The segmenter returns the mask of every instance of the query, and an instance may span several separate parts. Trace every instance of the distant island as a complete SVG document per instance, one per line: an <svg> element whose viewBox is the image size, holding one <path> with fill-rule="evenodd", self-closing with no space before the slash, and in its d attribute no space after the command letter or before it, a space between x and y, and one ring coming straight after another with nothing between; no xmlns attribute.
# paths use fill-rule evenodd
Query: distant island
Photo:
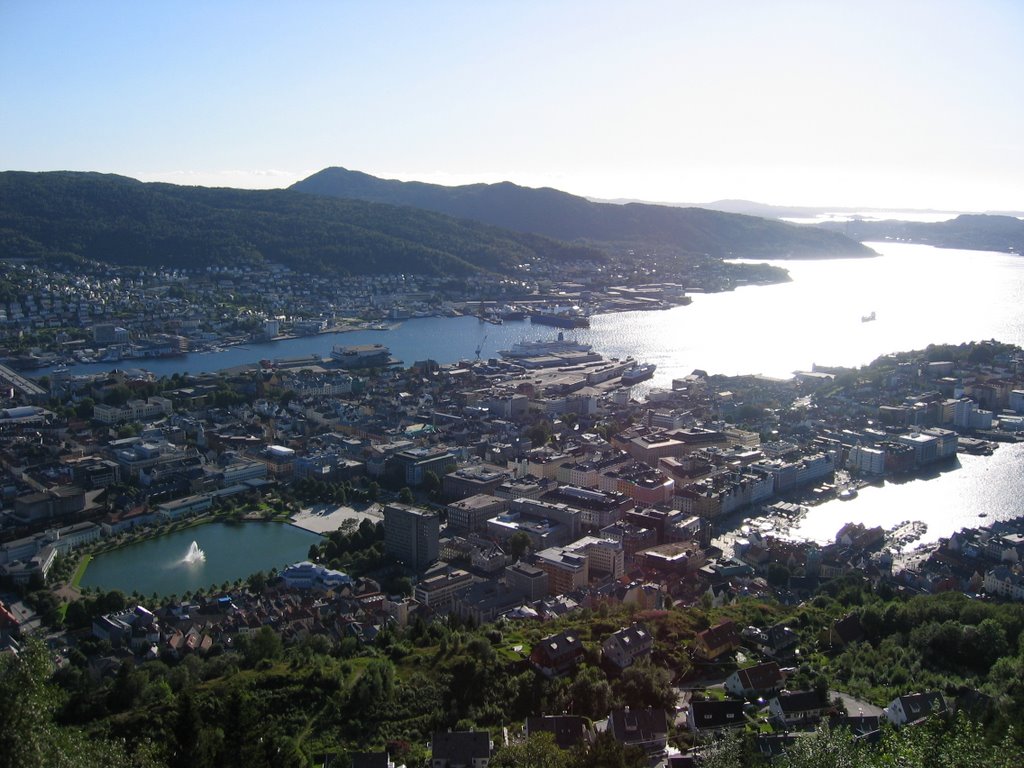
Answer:
<svg viewBox="0 0 1024 768"><path fill-rule="evenodd" d="M889 221L873 221L855 220L847 222L828 222L816 226L829 231L840 232L860 241L894 240L924 244L936 247L994 251L1018 254L1024 253L1024 220L1014 216L983 214L964 214L948 221L937 222Z"/></svg>

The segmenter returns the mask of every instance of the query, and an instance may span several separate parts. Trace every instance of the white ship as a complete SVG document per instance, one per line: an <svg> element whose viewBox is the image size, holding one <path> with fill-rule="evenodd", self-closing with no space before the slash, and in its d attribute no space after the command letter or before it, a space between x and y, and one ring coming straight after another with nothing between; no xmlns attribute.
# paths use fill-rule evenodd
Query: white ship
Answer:
<svg viewBox="0 0 1024 768"><path fill-rule="evenodd" d="M576 353L589 353L592 349L592 345L573 341L565 340L564 334L559 333L557 340L550 340L522 341L515 344L511 349L499 351L502 356L508 358L521 358Z"/></svg>

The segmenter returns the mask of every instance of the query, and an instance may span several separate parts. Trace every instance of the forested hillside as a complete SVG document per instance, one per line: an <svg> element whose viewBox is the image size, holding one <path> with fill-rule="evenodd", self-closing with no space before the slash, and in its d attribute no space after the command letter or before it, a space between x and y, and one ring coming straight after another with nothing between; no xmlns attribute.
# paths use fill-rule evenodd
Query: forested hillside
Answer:
<svg viewBox="0 0 1024 768"><path fill-rule="evenodd" d="M641 766L642 757L602 737L591 745L563 753L541 740L501 747L501 729L508 726L515 737L526 716L569 711L597 721L613 707L663 707L674 713L678 684L694 690L693 697L720 696L713 683L751 662L750 652L710 665L690 660L695 634L724 619L760 627L783 621L799 633L802 659L786 681L790 689L840 690L880 705L910 691L940 690L959 715L899 731L883 731L882 745L855 744L846 732L821 728L798 739L773 765L792 766L1018 766L1024 758L1018 727L1024 714L1024 606L983 602L955 594L906 598L874 594L861 581L838 581L798 607L751 599L718 609L688 608L638 612L625 607L578 611L550 622L506 621L480 627L451 620L386 629L370 644L312 634L286 644L270 625L241 638L236 648L214 647L205 658L193 654L181 659L125 660L108 675L86 659L104 654L103 641L85 639L53 679L44 648L30 644L20 658L0 661L0 766L51 764L215 767L308 766L332 755L342 766L348 751L386 748L409 767L425 765L425 746L434 730L488 729L498 746L495 766ZM524 659L535 642L562 629L577 634L586 648L583 663L570 675L550 680L531 669ZM601 640L632 621L642 621L654 637L654 656L618 674L600 661ZM765 764L754 746L760 719L709 751L706 765L730 768ZM831 622L852 612L864 628L864 639L842 649L824 640ZM683 749L716 743L681 726L671 728L670 742Z"/></svg>
<svg viewBox="0 0 1024 768"><path fill-rule="evenodd" d="M461 275L483 271L506 273L523 261L603 260L605 255L592 249L564 244L543 237L506 231L413 208L325 198L283 190L261 191L205 188L141 182L120 176L69 172L41 173L0 172L0 252L5 258L88 259L116 264L173 267L280 263L304 272L334 274L416 273L438 275Z"/></svg>

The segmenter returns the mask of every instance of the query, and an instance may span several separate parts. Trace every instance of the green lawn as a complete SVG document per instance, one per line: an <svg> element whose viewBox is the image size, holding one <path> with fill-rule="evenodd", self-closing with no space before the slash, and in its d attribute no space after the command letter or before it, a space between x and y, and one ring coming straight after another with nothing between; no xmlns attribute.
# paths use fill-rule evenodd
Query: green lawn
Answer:
<svg viewBox="0 0 1024 768"><path fill-rule="evenodd" d="M81 558L75 571L68 585L77 589L86 570L93 557L92 555L88 554Z"/></svg>

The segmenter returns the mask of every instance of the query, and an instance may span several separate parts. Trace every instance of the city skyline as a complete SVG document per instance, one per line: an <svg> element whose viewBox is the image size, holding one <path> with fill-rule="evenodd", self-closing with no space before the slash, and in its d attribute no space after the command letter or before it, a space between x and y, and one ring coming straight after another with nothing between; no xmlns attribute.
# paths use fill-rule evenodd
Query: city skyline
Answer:
<svg viewBox="0 0 1024 768"><path fill-rule="evenodd" d="M690 203L737 197L782 205L859 206L961 210L1018 210L1024 207L1024 107L1011 94L1024 60L1017 38L1024 27L1024 9L1011 2L865 4L761 3L619 3L370 5L313 2L285 11L269 3L181 4L171 8L104 2L84 6L64 2L0 6L0 90L6 118L0 123L0 169L115 172L148 181L261 188L286 186L324 167L338 165L384 177L452 184L509 180L527 186L549 186L592 197Z"/></svg>

